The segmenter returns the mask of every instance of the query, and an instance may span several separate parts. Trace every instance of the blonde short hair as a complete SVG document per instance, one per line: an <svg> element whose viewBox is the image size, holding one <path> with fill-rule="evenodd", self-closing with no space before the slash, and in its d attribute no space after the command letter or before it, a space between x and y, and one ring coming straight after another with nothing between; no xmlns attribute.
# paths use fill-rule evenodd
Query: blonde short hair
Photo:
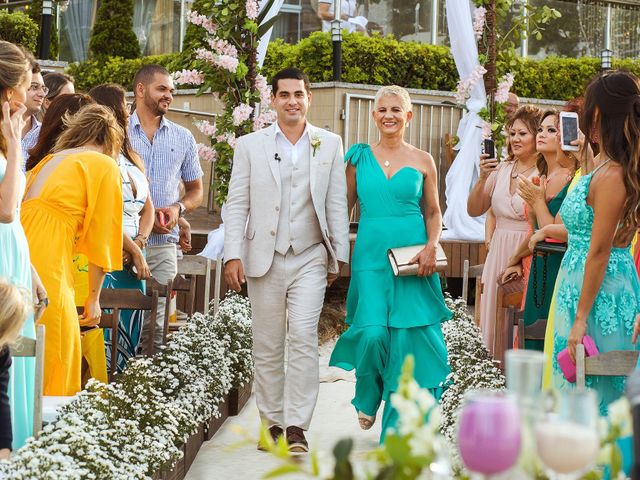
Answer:
<svg viewBox="0 0 640 480"><path fill-rule="evenodd" d="M14 342L18 336L27 317L32 310L29 299L30 295L26 290L20 289L5 280L0 280L0 350L6 345Z"/></svg>
<svg viewBox="0 0 640 480"><path fill-rule="evenodd" d="M401 103L403 111L408 112L412 110L411 98L408 92L405 88L395 85L381 87L377 92L375 96L374 103L374 109L377 109L379 102L382 97L389 96L397 96Z"/></svg>

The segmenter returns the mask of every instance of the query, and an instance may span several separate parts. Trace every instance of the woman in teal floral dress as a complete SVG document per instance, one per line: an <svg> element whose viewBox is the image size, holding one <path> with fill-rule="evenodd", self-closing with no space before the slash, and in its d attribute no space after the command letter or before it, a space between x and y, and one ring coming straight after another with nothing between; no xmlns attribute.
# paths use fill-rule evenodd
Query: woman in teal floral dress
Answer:
<svg viewBox="0 0 640 480"><path fill-rule="evenodd" d="M356 369L355 395L352 402L357 412L361 428L367 429L372 426L381 402L385 401L382 423L382 442L388 429L395 427L398 415L388 398L396 391L403 362L408 354L415 359L414 377L420 386L429 390L438 400L444 391L449 368L447 351L440 324L452 316L445 304L438 275L435 271L435 249L440 236L442 221L438 200L435 162L429 154L406 143L403 139L407 123L411 118L411 103L408 93L398 86L381 88L375 97L373 118L380 133L380 142L372 146L361 144L353 145L346 155L348 195L350 209L359 200L361 212L357 237L351 264L352 275L347 298L347 331L339 338L331 357L330 364L348 370ZM424 244L423 250L413 259L419 265L418 276L394 277L387 255L387 249ZM425 216L419 208L424 192Z"/></svg>
<svg viewBox="0 0 640 480"><path fill-rule="evenodd" d="M568 249L563 259L556 283L557 291L555 306L553 370L553 384L555 388L564 389L573 387L564 377L557 361L557 354L566 347L575 363L576 346L586 334L592 337L600 352L615 350L633 350L632 336L635 316L640 310L640 285L630 250L630 242L640 223L640 80L629 72L613 72L600 75L591 82L586 91L584 111L581 117L581 130L589 133L590 143L598 145L600 153L593 172L580 178L576 186L568 195L560 210L560 215L564 224L547 226L532 237L533 244L547 236L568 240ZM586 385L596 390L599 396L601 413L605 413L608 405L624 393L625 377L588 376Z"/></svg>

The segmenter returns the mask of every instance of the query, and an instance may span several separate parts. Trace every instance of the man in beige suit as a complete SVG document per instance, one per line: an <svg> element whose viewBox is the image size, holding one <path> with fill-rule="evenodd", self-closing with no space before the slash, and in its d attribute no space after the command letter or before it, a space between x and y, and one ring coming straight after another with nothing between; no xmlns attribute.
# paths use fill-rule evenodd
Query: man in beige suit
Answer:
<svg viewBox="0 0 640 480"><path fill-rule="evenodd" d="M349 258L346 182L341 138L336 135L310 125L305 117L312 98L306 74L291 67L280 72L272 79L272 105L277 113L277 122L268 128L241 137L236 147L226 209L224 254L226 282L238 292L246 279L252 309L256 400L261 417L274 440L285 433L291 452L307 452L308 446L304 433L309 427L319 388L318 342L317 329L326 287L336 279L342 266ZM285 371L285 338L289 337L287 366Z"/></svg>

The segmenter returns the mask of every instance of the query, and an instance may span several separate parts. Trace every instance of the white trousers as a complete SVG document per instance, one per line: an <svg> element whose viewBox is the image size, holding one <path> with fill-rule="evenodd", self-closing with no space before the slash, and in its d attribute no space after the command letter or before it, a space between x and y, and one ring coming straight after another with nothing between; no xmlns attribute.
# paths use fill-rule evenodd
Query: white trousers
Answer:
<svg viewBox="0 0 640 480"><path fill-rule="evenodd" d="M255 366L255 379L254 384L257 406L263 421L269 426L278 425L282 427L295 426L308 430L316 403L319 389L318 337L318 323L324 300L328 261L328 254L323 244L317 244L296 256L290 248L286 256L275 252L273 262L268 272L262 277L247 277L248 292L252 310L253 336L253 351ZM289 337L286 373L285 368L285 341L287 333Z"/></svg>
<svg viewBox="0 0 640 480"><path fill-rule="evenodd" d="M152 275L159 283L165 284L174 279L177 273L177 251L176 244L168 243L168 244L156 246L147 246L146 253L146 260ZM158 305L156 317L156 323L154 335L154 346L156 350L162 346L163 336L164 320L166 301L165 297L158 298ZM142 335L147 339L149 325L148 320L150 315L147 311L145 314L145 322Z"/></svg>

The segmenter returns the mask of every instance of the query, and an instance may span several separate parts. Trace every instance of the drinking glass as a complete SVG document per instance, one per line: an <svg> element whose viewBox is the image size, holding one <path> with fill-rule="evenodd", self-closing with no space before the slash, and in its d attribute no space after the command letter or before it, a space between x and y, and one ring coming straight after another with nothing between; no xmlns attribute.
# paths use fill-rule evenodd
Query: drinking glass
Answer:
<svg viewBox="0 0 640 480"><path fill-rule="evenodd" d="M542 380L545 358L542 352L531 350L508 350L505 354L506 372L506 381L507 389L512 392L517 396L520 403L531 404L535 404L541 393L542 387Z"/></svg>
<svg viewBox="0 0 640 480"><path fill-rule="evenodd" d="M469 471L486 476L508 471L517 461L521 446L521 424L520 415L516 400L509 393L484 390L469 391L465 396L458 423L458 445L461 457L465 466Z"/></svg>
<svg viewBox="0 0 640 480"><path fill-rule="evenodd" d="M580 478L596 461L600 445L598 431L599 412L596 392L588 390L579 389L561 390L558 400L558 412L545 414L536 426L536 445L538 454L551 479L571 480Z"/></svg>

